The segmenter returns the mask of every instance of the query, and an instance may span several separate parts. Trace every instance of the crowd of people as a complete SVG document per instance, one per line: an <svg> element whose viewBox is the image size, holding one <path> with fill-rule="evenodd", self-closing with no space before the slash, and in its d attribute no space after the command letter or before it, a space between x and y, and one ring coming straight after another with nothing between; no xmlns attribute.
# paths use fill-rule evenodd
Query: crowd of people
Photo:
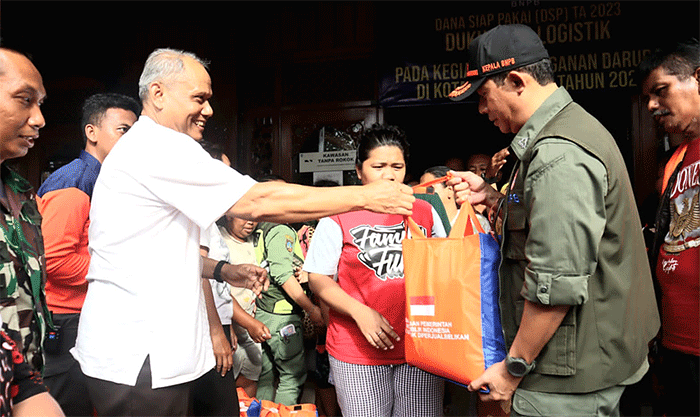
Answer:
<svg viewBox="0 0 700 417"><path fill-rule="evenodd" d="M401 127L379 124L364 129L357 147L356 172L361 185L309 186L289 183L278 177L253 178L236 170L221 149L203 139L205 126L213 114L209 63L190 52L166 48L152 51L139 78L139 100L119 94L99 93L87 98L82 109L83 150L78 158L52 173L36 191L4 162L27 154L46 122L40 108L46 94L41 75L27 55L0 47L0 194L2 325L2 415L189 415L206 416L239 415L238 394L291 406L300 402L307 377L315 381L319 416L442 416L455 396L473 396L476 415L635 415L646 398L639 386L653 377L654 414L673 416L698 415L700 328L700 50L697 39L653 51L639 64L637 85L659 127L685 137L665 166L652 242L646 241L626 165L615 141L606 128L556 84L546 48L532 28L518 24L497 26L475 38L466 52L471 70L465 83L449 95L456 102L477 93L479 111L513 139L492 155L474 154L459 168L451 161L425 170L421 182L446 177L444 181L416 191L405 184L410 145ZM507 356L463 388L405 362L406 322L401 237L407 233L404 217L410 215L429 237L446 237L464 203L474 206L484 227L501 241L500 306ZM507 160L513 163L512 173L502 172Z"/></svg>

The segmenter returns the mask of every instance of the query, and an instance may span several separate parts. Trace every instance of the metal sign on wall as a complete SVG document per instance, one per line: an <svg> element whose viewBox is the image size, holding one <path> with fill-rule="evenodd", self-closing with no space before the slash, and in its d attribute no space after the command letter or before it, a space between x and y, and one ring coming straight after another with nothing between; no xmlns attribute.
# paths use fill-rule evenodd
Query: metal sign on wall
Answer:
<svg viewBox="0 0 700 417"><path fill-rule="evenodd" d="M337 171L354 170L355 166L356 150L343 150L341 151L311 152L299 153L299 172L320 172Z"/></svg>
<svg viewBox="0 0 700 417"><path fill-rule="evenodd" d="M677 38L698 36L698 1L655 2L637 1L518 1L479 1L432 3L430 8L419 13L405 13L406 19L380 19L390 27L385 35L386 43L381 49L385 51L385 65L380 76L380 105L387 106L442 104L451 102L447 97L452 90L463 83L468 69L466 52L469 44L475 37L497 25L519 23L528 25L538 33L550 55L557 83L571 92L582 91L615 92L627 93L636 86L634 82L635 68L656 42L673 37ZM402 7L420 7L407 1Z"/></svg>

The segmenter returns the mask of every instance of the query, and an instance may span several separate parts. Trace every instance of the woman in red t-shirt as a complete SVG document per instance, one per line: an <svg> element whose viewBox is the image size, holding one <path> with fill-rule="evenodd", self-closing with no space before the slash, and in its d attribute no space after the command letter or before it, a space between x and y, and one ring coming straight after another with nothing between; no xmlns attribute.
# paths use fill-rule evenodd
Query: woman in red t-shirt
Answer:
<svg viewBox="0 0 700 417"><path fill-rule="evenodd" d="M444 380L406 364L403 340L405 329L405 293L401 244L406 232L403 216L379 214L366 211L357 211L321 219L316 229L304 266L314 293L331 307L326 343L331 369L331 377L344 416L433 416L442 415ZM404 181L408 151L408 146L403 132L396 127L376 125L363 133L359 143L356 171L363 185L382 180ZM414 204L412 217L429 235L446 236L437 214L427 202L418 199Z"/></svg>

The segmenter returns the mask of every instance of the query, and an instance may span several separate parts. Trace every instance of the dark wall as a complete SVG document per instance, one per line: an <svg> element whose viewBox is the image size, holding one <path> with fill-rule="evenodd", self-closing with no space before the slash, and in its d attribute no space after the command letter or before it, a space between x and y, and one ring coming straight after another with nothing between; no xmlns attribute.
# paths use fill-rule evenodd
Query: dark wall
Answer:
<svg viewBox="0 0 700 417"><path fill-rule="evenodd" d="M145 1L27 1L3 0L0 4L0 36L4 46L18 49L30 55L43 77L47 98L42 108L47 124L35 146L26 157L11 162L35 185L39 182L41 171L47 168L48 162L72 160L82 148L79 125L81 103L91 94L108 91L126 94L136 98L138 94L138 79L147 55L158 47L169 47L191 51L212 62L211 74L216 94L211 103L218 117L211 120L207 134L219 141L234 140L235 100L235 72L232 62L239 33L224 11L225 2ZM194 18L201 13L208 18Z"/></svg>
<svg viewBox="0 0 700 417"><path fill-rule="evenodd" d="M49 160L73 158L80 150L79 106L88 95L101 91L114 91L136 96L138 79L145 57L158 46L189 50L211 61L215 115L207 127L208 138L223 143L231 155L250 147L240 129L246 115L260 108L273 115L298 107L327 109L355 101L369 102L383 111L384 121L404 127L412 143L411 170L417 175L429 166L443 162L446 155L466 157L475 152L493 153L509 142L484 117L477 114L475 103L382 107L379 83L393 61L412 58L445 32L428 28L428 37L418 25L433 25L431 16L486 15L489 10L562 7L621 3L628 16L634 15L634 25L615 26L620 46L604 47L625 49L625 44L666 40L670 37L698 33L698 1L633 1L611 2L528 1L414 2L138 1L48 1L2 0L0 7L0 34L3 44L30 52L43 76L49 96L43 107L47 123L34 150L16 162L21 172L36 185ZM634 144L630 135L630 101L635 91L573 91L571 95L611 130L627 157ZM595 54L598 43L574 44Z"/></svg>

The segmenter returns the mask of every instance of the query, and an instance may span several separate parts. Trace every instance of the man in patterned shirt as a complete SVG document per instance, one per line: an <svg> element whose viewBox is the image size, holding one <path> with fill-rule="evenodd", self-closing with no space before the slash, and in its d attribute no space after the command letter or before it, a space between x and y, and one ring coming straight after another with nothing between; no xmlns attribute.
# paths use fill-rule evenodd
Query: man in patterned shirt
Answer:
<svg viewBox="0 0 700 417"><path fill-rule="evenodd" d="M24 156L33 145L45 123L40 107L46 95L41 75L29 59L20 53L6 48L0 48L0 180L3 184L0 188L0 230L0 313L3 329L14 341L31 366L36 370L43 369L43 340L47 325L51 326L45 299L43 285L45 278L43 241L40 227L41 219L37 206L34 193L29 183L6 165L7 160Z"/></svg>
<svg viewBox="0 0 700 417"><path fill-rule="evenodd" d="M43 384L41 375L28 364L12 339L5 333L0 331L0 417L11 416L39 415L47 417L61 417L65 415L56 401L48 392L47 387Z"/></svg>

